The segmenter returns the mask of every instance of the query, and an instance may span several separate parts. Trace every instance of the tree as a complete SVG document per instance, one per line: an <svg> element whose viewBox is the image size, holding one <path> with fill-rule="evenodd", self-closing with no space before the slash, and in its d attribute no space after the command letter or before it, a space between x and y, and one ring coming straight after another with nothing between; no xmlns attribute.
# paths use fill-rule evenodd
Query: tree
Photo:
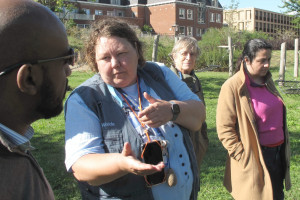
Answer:
<svg viewBox="0 0 300 200"><path fill-rule="evenodd" d="M151 28L152 27L146 24L142 27L142 31L145 31L146 33L150 33L154 30Z"/></svg>
<svg viewBox="0 0 300 200"><path fill-rule="evenodd" d="M69 17L69 14L75 9L75 5L73 3L69 3L64 0L33 0L44 5L45 6L46 6L54 12L60 13L58 15L59 19L60 18L67 28L71 27L75 25L73 20Z"/></svg>
<svg viewBox="0 0 300 200"><path fill-rule="evenodd" d="M64 1L65 0L33 0L35 1L42 4L46 6L53 11L56 11L62 9Z"/></svg>
<svg viewBox="0 0 300 200"><path fill-rule="evenodd" d="M226 21L228 25L228 27L233 28L235 28L235 19L237 16L237 12L238 14L237 10L239 5L239 1L237 0L231 0L231 4L228 7L224 6L224 9L226 9L225 18Z"/></svg>
<svg viewBox="0 0 300 200"><path fill-rule="evenodd" d="M282 0L283 4L284 5L279 7L282 8L283 8L287 9L286 13L294 16L295 17L292 21L292 22L294 25L294 27L299 29L300 23L300 0Z"/></svg>

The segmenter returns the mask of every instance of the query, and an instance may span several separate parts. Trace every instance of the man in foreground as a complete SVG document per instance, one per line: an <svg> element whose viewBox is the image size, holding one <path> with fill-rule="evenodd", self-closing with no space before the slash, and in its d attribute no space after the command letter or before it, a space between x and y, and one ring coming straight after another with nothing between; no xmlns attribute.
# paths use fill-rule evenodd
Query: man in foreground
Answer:
<svg viewBox="0 0 300 200"><path fill-rule="evenodd" d="M57 115L63 110L62 102L65 96L67 82L67 78L71 73L69 66L73 64L74 52L69 47L65 28L58 18L47 8L37 3L30 0L0 0L0 116L0 199L54 199L54 195L50 186L41 169L29 151L34 149L30 144L30 140L34 133L30 124L39 119L44 118L49 118Z"/></svg>

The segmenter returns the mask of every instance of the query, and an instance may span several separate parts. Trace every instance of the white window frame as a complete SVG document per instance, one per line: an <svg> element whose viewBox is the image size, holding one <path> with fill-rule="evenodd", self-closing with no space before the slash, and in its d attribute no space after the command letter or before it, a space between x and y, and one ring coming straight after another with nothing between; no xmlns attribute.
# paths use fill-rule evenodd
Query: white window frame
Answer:
<svg viewBox="0 0 300 200"><path fill-rule="evenodd" d="M216 14L216 21L217 23L221 23L221 14L217 13Z"/></svg>
<svg viewBox="0 0 300 200"><path fill-rule="evenodd" d="M121 0L110 0L110 4L117 5L121 5Z"/></svg>
<svg viewBox="0 0 300 200"><path fill-rule="evenodd" d="M77 24L76 26L79 28L89 28L90 26L90 24Z"/></svg>
<svg viewBox="0 0 300 200"><path fill-rule="evenodd" d="M107 11L107 16L115 16L115 12L113 11Z"/></svg>
<svg viewBox="0 0 300 200"><path fill-rule="evenodd" d="M193 27L188 26L187 29L187 36L193 36Z"/></svg>
<svg viewBox="0 0 300 200"><path fill-rule="evenodd" d="M215 22L215 13L210 13L210 22Z"/></svg>
<svg viewBox="0 0 300 200"><path fill-rule="evenodd" d="M84 11L86 15L90 15L90 9L85 8L81 9Z"/></svg>
<svg viewBox="0 0 300 200"><path fill-rule="evenodd" d="M95 10L95 15L103 15L103 11L101 10Z"/></svg>
<svg viewBox="0 0 300 200"><path fill-rule="evenodd" d="M185 19L185 9L181 8L179 8L179 18L181 19Z"/></svg>
<svg viewBox="0 0 300 200"><path fill-rule="evenodd" d="M192 20L193 20L193 10L189 9L187 9L187 19Z"/></svg>
<svg viewBox="0 0 300 200"><path fill-rule="evenodd" d="M180 26L178 30L178 34L181 35L185 35L186 30L185 32L185 26Z"/></svg>

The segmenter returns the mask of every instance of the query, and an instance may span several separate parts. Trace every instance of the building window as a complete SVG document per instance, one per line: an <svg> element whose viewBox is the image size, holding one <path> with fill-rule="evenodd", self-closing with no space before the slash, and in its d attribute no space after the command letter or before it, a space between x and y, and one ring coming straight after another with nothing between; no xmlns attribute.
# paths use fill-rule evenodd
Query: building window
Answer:
<svg viewBox="0 0 300 200"><path fill-rule="evenodd" d="M204 23L205 21L205 11L203 7L200 7L198 10L198 23Z"/></svg>
<svg viewBox="0 0 300 200"><path fill-rule="evenodd" d="M103 11L101 10L95 10L95 15L103 15Z"/></svg>
<svg viewBox="0 0 300 200"><path fill-rule="evenodd" d="M117 5L121 5L121 0L113 0L109 1L112 2L109 4Z"/></svg>
<svg viewBox="0 0 300 200"><path fill-rule="evenodd" d="M114 11L107 11L107 16L115 16L114 13Z"/></svg>
<svg viewBox="0 0 300 200"><path fill-rule="evenodd" d="M184 26L180 26L179 29L179 35L185 35L185 27Z"/></svg>
<svg viewBox="0 0 300 200"><path fill-rule="evenodd" d="M201 36L201 29L200 28L196 28L196 36L199 37Z"/></svg>
<svg viewBox="0 0 300 200"><path fill-rule="evenodd" d="M215 13L210 13L210 22L215 22Z"/></svg>
<svg viewBox="0 0 300 200"><path fill-rule="evenodd" d="M263 12L259 11L259 20L262 20L262 13Z"/></svg>
<svg viewBox="0 0 300 200"><path fill-rule="evenodd" d="M181 19L185 19L185 9L179 8L179 18Z"/></svg>
<svg viewBox="0 0 300 200"><path fill-rule="evenodd" d="M188 9L187 12L187 19L193 20L193 10Z"/></svg>
<svg viewBox="0 0 300 200"><path fill-rule="evenodd" d="M124 17L124 11L122 11L116 10L116 16L123 17Z"/></svg>
<svg viewBox="0 0 300 200"><path fill-rule="evenodd" d="M182 0L185 2L191 2L191 0Z"/></svg>
<svg viewBox="0 0 300 200"><path fill-rule="evenodd" d="M216 14L216 22L221 23L221 14Z"/></svg>
<svg viewBox="0 0 300 200"><path fill-rule="evenodd" d="M193 36L193 27L187 27L187 36Z"/></svg>
<svg viewBox="0 0 300 200"><path fill-rule="evenodd" d="M218 7L218 0L212 0L212 6L217 7Z"/></svg>
<svg viewBox="0 0 300 200"><path fill-rule="evenodd" d="M90 9L83 8L82 10L84 11L86 15L90 15Z"/></svg>
<svg viewBox="0 0 300 200"><path fill-rule="evenodd" d="M251 20L251 16L252 18L251 13L251 12L252 11L248 10L246 12L246 19Z"/></svg>
<svg viewBox="0 0 300 200"><path fill-rule="evenodd" d="M77 24L77 27L80 28L89 28L91 26L88 24Z"/></svg>

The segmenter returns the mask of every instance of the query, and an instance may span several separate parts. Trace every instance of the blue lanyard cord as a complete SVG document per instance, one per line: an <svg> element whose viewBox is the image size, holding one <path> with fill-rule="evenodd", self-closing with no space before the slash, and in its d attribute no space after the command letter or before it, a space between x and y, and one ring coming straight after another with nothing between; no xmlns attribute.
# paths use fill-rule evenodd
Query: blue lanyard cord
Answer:
<svg viewBox="0 0 300 200"><path fill-rule="evenodd" d="M181 72L179 70L178 73L181 80L183 80L183 77Z"/></svg>

